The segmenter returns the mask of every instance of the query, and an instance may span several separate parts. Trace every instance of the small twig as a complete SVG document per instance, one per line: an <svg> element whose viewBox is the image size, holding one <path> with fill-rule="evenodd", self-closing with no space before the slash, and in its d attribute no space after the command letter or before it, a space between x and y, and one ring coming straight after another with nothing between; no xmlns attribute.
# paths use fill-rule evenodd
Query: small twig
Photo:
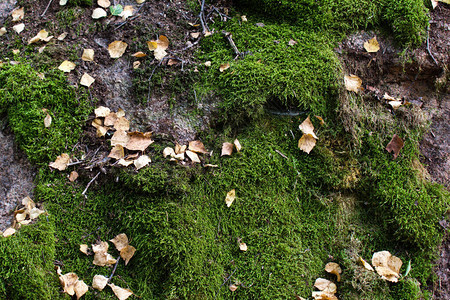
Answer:
<svg viewBox="0 0 450 300"><path fill-rule="evenodd" d="M207 26L206 21L204 17L204 12L205 0L202 0L201 5L201 9L199 14L199 18L202 26L202 33L205 34L210 31L208 27Z"/></svg>
<svg viewBox="0 0 450 300"><path fill-rule="evenodd" d="M428 25L427 30L427 51L433 60L436 65L439 65L435 58L434 57L430 49L429 44L429 35L430 25Z"/></svg>
<svg viewBox="0 0 450 300"><path fill-rule="evenodd" d="M286 159L287 159L289 158L278 150L275 150L275 152L276 152L281 156Z"/></svg>
<svg viewBox="0 0 450 300"><path fill-rule="evenodd" d="M45 10L44 11L41 15L42 18L46 13L50 6L53 0L50 0Z"/></svg>
<svg viewBox="0 0 450 300"><path fill-rule="evenodd" d="M109 278L108 279L108 283L109 283L114 275L115 272L121 257L119 256L116 262L112 272Z"/></svg>
<svg viewBox="0 0 450 300"><path fill-rule="evenodd" d="M239 51L232 38L232 34L230 32L222 31L222 32L225 36L227 40L228 40L234 51L237 56L241 56L244 54Z"/></svg>
<svg viewBox="0 0 450 300"><path fill-rule="evenodd" d="M88 189L93 182L94 182L101 172L99 171L94 177L87 185L85 189L82 193L82 195L86 198L88 197L85 195Z"/></svg>
<svg viewBox="0 0 450 300"><path fill-rule="evenodd" d="M222 286L224 286L228 280L232 277L232 275L236 272L237 268L229 275L231 276L227 277L219 288L218 291L216 291L214 299L216 299L217 298L218 292Z"/></svg>
<svg viewBox="0 0 450 300"><path fill-rule="evenodd" d="M198 40L193 43L192 43L188 46L187 46L184 48L180 50L174 51L175 52L179 52L184 51L198 44L200 40L199 38Z"/></svg>
<svg viewBox="0 0 450 300"><path fill-rule="evenodd" d="M295 141L295 137L291 129L290 132L292 136L292 137Z"/></svg>
<svg viewBox="0 0 450 300"><path fill-rule="evenodd" d="M68 163L67 166L71 166L80 164L84 162L84 160L79 160L79 161Z"/></svg>

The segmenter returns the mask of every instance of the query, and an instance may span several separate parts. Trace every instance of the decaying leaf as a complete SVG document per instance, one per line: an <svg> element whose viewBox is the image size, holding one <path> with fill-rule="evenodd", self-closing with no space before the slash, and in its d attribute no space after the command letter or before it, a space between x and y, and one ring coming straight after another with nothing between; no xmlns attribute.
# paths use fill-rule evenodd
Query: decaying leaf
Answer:
<svg viewBox="0 0 450 300"><path fill-rule="evenodd" d="M175 147L175 154L180 154L185 152L187 148L187 145L182 145L176 144Z"/></svg>
<svg viewBox="0 0 450 300"><path fill-rule="evenodd" d="M122 234L118 234L117 236L110 240L115 246L118 251L120 251L128 245L129 245L129 241L127 235L124 233L120 233Z"/></svg>
<svg viewBox="0 0 450 300"><path fill-rule="evenodd" d="M92 17L94 19L99 19L103 17L106 17L107 15L106 11L102 8L97 8L93 10Z"/></svg>
<svg viewBox="0 0 450 300"><path fill-rule="evenodd" d="M150 145L154 142L151 138L151 132L144 132L146 133L138 132L130 132L129 134L128 132L129 139L125 147L129 150L144 151Z"/></svg>
<svg viewBox="0 0 450 300"><path fill-rule="evenodd" d="M72 296L75 294L75 284L76 284L78 280L78 276L74 273L70 272L72 273L61 274L61 271L59 267L58 268L58 273L60 282L63 288L63 291L68 294Z"/></svg>
<svg viewBox="0 0 450 300"><path fill-rule="evenodd" d="M312 294L313 299L316 300L338 300L338 298L333 294L328 293L323 291L313 291Z"/></svg>
<svg viewBox="0 0 450 300"><path fill-rule="evenodd" d="M200 35L202 33L198 32L191 32L190 35L193 39L197 39Z"/></svg>
<svg viewBox="0 0 450 300"><path fill-rule="evenodd" d="M373 271L375 271L372 266L368 263L361 257L359 257L359 260L360 262L366 270Z"/></svg>
<svg viewBox="0 0 450 300"><path fill-rule="evenodd" d="M133 6L129 5L126 5L123 9L123 10L119 15L121 18L122 16L122 20L126 20L129 17L133 15L134 11L134 10Z"/></svg>
<svg viewBox="0 0 450 300"><path fill-rule="evenodd" d="M103 290L105 286L106 286L108 282L108 278L102 275L95 275L93 278L92 287L98 290Z"/></svg>
<svg viewBox="0 0 450 300"><path fill-rule="evenodd" d="M5 27L1 27L0 30L0 36L3 36L6 32L7 34L7 31Z"/></svg>
<svg viewBox="0 0 450 300"><path fill-rule="evenodd" d="M40 215L46 211L42 210L39 210L41 209L35 207L33 208L29 211L29 215L31 220L35 219Z"/></svg>
<svg viewBox="0 0 450 300"><path fill-rule="evenodd" d="M25 24L23 23L18 24L13 26L13 30L18 34L20 34L24 29L25 28Z"/></svg>
<svg viewBox="0 0 450 300"><path fill-rule="evenodd" d="M224 142L226 143L223 143L221 151L221 156L230 156L232 154L233 150L234 144L228 142Z"/></svg>
<svg viewBox="0 0 450 300"><path fill-rule="evenodd" d="M57 39L57 40L61 41L65 39L68 34L67 32L64 32L58 36Z"/></svg>
<svg viewBox="0 0 450 300"><path fill-rule="evenodd" d="M189 144L189 150L193 152L205 154L208 153L204 145L201 141L197 140L193 141L190 141Z"/></svg>
<svg viewBox="0 0 450 300"><path fill-rule="evenodd" d="M86 73L84 73L81 78L80 83L80 84L84 86L89 87L94 83L95 79L93 77Z"/></svg>
<svg viewBox="0 0 450 300"><path fill-rule="evenodd" d="M51 126L52 121L52 117L47 113L45 118L44 119L44 126L47 128Z"/></svg>
<svg viewBox="0 0 450 300"><path fill-rule="evenodd" d="M134 163L134 161L132 160L128 160L128 161L124 159L120 159L117 164L121 166L122 166L126 167Z"/></svg>
<svg viewBox="0 0 450 300"><path fill-rule="evenodd" d="M393 282L397 282L402 264L401 259L395 256L391 255L389 251L380 251L373 254L372 260L372 264L375 268L376 272L384 279Z"/></svg>
<svg viewBox="0 0 450 300"><path fill-rule="evenodd" d="M101 7L106 8L108 8L111 4L109 0L97 0L97 4Z"/></svg>
<svg viewBox="0 0 450 300"><path fill-rule="evenodd" d="M39 32L35 37L31 38L28 42L28 44L36 43L43 40L46 41L48 41L47 40L49 33L44 29L40 31Z"/></svg>
<svg viewBox="0 0 450 300"><path fill-rule="evenodd" d="M102 106L100 106L94 110L95 115L97 118L101 117L105 117L109 115L111 111L110 110L109 108Z"/></svg>
<svg viewBox="0 0 450 300"><path fill-rule="evenodd" d="M3 232L2 236L4 237L8 237L14 234L17 231L14 228L10 227L8 228Z"/></svg>
<svg viewBox="0 0 450 300"><path fill-rule="evenodd" d="M316 141L316 139L310 134L303 134L303 136L299 139L298 143L298 147L303 151L309 154L311 150L315 147Z"/></svg>
<svg viewBox="0 0 450 300"><path fill-rule="evenodd" d="M78 299L84 295L88 290L88 286L83 280L79 280L75 283L74 288L74 289L77 299Z"/></svg>
<svg viewBox="0 0 450 300"><path fill-rule="evenodd" d="M361 84L362 86L362 79L355 75L346 75L345 74L344 79L345 86L348 91L352 91L356 93L357 93L362 90Z"/></svg>
<svg viewBox="0 0 450 300"><path fill-rule="evenodd" d="M403 140L397 135L395 133L393 137L391 140L388 144L385 149L389 152L394 154L393 156L395 160L397 158L400 152L404 145L404 144Z"/></svg>
<svg viewBox="0 0 450 300"><path fill-rule="evenodd" d="M232 292L236 291L238 288L239 287L234 284L230 284L232 285L229 285L229 290Z"/></svg>
<svg viewBox="0 0 450 300"><path fill-rule="evenodd" d="M115 41L111 43L110 43L108 47L108 51L110 55L111 58L120 58L124 53L128 45L127 43L120 41Z"/></svg>
<svg viewBox="0 0 450 300"><path fill-rule="evenodd" d="M311 135L313 138L318 139L314 132L314 127L311 121L309 115L299 126L299 128L302 132L304 134Z"/></svg>
<svg viewBox="0 0 450 300"><path fill-rule="evenodd" d="M125 265L127 265L130 259L133 257L136 250L136 248L130 245L128 245L126 246L120 250L120 255L125 261Z"/></svg>
<svg viewBox="0 0 450 300"><path fill-rule="evenodd" d="M226 64L221 64L219 67L219 71L222 72L223 72L229 68L230 68L230 64L228 63L224 63Z"/></svg>
<svg viewBox="0 0 450 300"><path fill-rule="evenodd" d="M125 111L123 109L119 108L117 112L116 113L116 114L118 118L125 117Z"/></svg>
<svg viewBox="0 0 450 300"><path fill-rule="evenodd" d="M239 245L240 252L241 251L243 251L244 252L248 250L248 248L246 244L247 243L242 243L242 241Z"/></svg>
<svg viewBox="0 0 450 300"><path fill-rule="evenodd" d="M315 115L316 118L320 121L320 125L324 125L325 123L325 122L322 117Z"/></svg>
<svg viewBox="0 0 450 300"><path fill-rule="evenodd" d="M199 157L195 152L188 150L186 150L185 154L187 155L192 162L197 163L201 163L201 161Z"/></svg>
<svg viewBox="0 0 450 300"><path fill-rule="evenodd" d="M122 130L117 130L113 135L111 139L111 145L113 146L120 145L126 148L127 143L129 142L130 138L126 131Z"/></svg>
<svg viewBox="0 0 450 300"><path fill-rule="evenodd" d="M133 292L131 290L122 288L115 285L111 283L107 285L110 286L114 293L117 297L120 300L124 300L128 298L129 296L133 295Z"/></svg>
<svg viewBox="0 0 450 300"><path fill-rule="evenodd" d="M117 114L113 112L111 112L105 117L104 121L104 125L107 126L113 126L117 119Z"/></svg>
<svg viewBox="0 0 450 300"><path fill-rule="evenodd" d="M113 158L118 160L124 158L125 154L124 153L124 149L122 145L119 144L114 146L108 156L108 157Z"/></svg>
<svg viewBox="0 0 450 300"><path fill-rule="evenodd" d="M210 62L212 61L207 61L203 64L207 67L210 67L212 63Z"/></svg>
<svg viewBox="0 0 450 300"><path fill-rule="evenodd" d="M57 68L60 70L67 73L75 69L76 65L72 62L66 60Z"/></svg>
<svg viewBox="0 0 450 300"><path fill-rule="evenodd" d="M84 49L82 55L82 60L85 61L93 61L94 59L94 53L95 53L94 49Z"/></svg>
<svg viewBox="0 0 450 300"><path fill-rule="evenodd" d="M148 55L140 51L138 52L137 52L131 55L134 57L139 58L145 57Z"/></svg>
<svg viewBox="0 0 450 300"><path fill-rule="evenodd" d="M169 147L166 147L163 151L163 157L166 158L168 156L173 157L175 156L175 152L173 148Z"/></svg>
<svg viewBox="0 0 450 300"><path fill-rule="evenodd" d="M167 37L163 35L160 35L158 39L159 40L152 40L148 42L147 41L148 48L149 50L154 52L154 55L157 60L162 60L167 54L166 49L167 49L169 45L169 41Z"/></svg>
<svg viewBox="0 0 450 300"><path fill-rule="evenodd" d="M288 43L289 46L292 46L298 43L298 42L292 39L290 39Z"/></svg>
<svg viewBox="0 0 450 300"><path fill-rule="evenodd" d="M113 258L109 253L103 252L98 252L94 254L94 258L93 263L95 265L102 266L111 265L116 263L116 259Z"/></svg>
<svg viewBox="0 0 450 300"><path fill-rule="evenodd" d="M138 159L134 160L134 164L137 170L138 170L146 166L150 163L151 163L151 159L146 155L141 155Z"/></svg>
<svg viewBox="0 0 450 300"><path fill-rule="evenodd" d="M242 15L241 18L242 22L247 22L248 21L246 16L244 15Z"/></svg>
<svg viewBox="0 0 450 300"><path fill-rule="evenodd" d="M115 121L113 126L116 130L120 130L127 131L130 129L130 123L126 118L122 116L123 117L118 117L116 121Z"/></svg>
<svg viewBox="0 0 450 300"><path fill-rule="evenodd" d="M332 281L322 278L317 278L315 282L314 287L315 287L321 291L332 294L336 293L337 289L337 287Z"/></svg>
<svg viewBox="0 0 450 300"><path fill-rule="evenodd" d="M226 202L227 207L230 207L234 201L236 197L236 194L235 189L230 190L227 194L225 200L225 204Z"/></svg>
<svg viewBox="0 0 450 300"><path fill-rule="evenodd" d="M88 245L86 244L80 244L80 251L85 254L88 255L89 255L88 249Z"/></svg>
<svg viewBox="0 0 450 300"><path fill-rule="evenodd" d="M373 37L373 38L364 42L364 47L367 52L378 52L380 48L379 44L376 37Z"/></svg>
<svg viewBox="0 0 450 300"><path fill-rule="evenodd" d="M57 157L57 159L53 162L50 163L49 166L60 171L62 171L66 169L68 164L70 160L70 156L68 154L64 153L61 154L61 155Z"/></svg>
<svg viewBox="0 0 450 300"><path fill-rule="evenodd" d="M338 264L333 262L330 262L325 265L325 271L329 273L333 274L337 276L337 282L340 282L340 275L342 272L342 270Z"/></svg>
<svg viewBox="0 0 450 300"><path fill-rule="evenodd" d="M242 147L238 139L235 139L233 143L234 143L234 145L236 148L237 152L240 152L242 148Z"/></svg>
<svg viewBox="0 0 450 300"><path fill-rule="evenodd" d="M23 7L15 9L11 13L13 23L21 20L24 18L24 9Z"/></svg>

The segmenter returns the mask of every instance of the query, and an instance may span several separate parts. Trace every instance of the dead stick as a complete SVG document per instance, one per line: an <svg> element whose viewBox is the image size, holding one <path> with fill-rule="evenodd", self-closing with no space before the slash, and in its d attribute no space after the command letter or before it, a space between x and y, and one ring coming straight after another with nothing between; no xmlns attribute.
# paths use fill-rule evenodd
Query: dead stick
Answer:
<svg viewBox="0 0 450 300"><path fill-rule="evenodd" d="M46 13L50 6L53 0L50 0L46 8L42 14L41 17L43 17Z"/></svg>
<svg viewBox="0 0 450 300"><path fill-rule="evenodd" d="M86 197L87 199L87 196L85 195L88 189L93 182L98 177L101 172L98 172L94 177L87 185L85 189L82 193L82 195Z"/></svg>
<svg viewBox="0 0 450 300"><path fill-rule="evenodd" d="M222 31L222 32L225 36L229 42L232 47L234 51L237 56L241 56L242 54L238 49L234 42L232 38L232 34L230 32Z"/></svg>
<svg viewBox="0 0 450 300"><path fill-rule="evenodd" d="M221 287L225 285L225 284L232 276L235 272L236 272L237 268L230 274L230 276L225 279L225 280L219 288L220 291L220 289ZM218 291L216 291L214 299L216 299L218 292Z"/></svg>
<svg viewBox="0 0 450 300"><path fill-rule="evenodd" d="M114 275L115 272L121 257L119 256L116 262L112 272L109 278L108 279L108 283L109 283Z"/></svg>
<svg viewBox="0 0 450 300"><path fill-rule="evenodd" d="M209 32L209 28L207 27L206 20L204 18L204 12L205 0L202 0L201 5L201 9L199 15L200 21L202 26L203 34L206 34L206 32Z"/></svg>
<svg viewBox="0 0 450 300"><path fill-rule="evenodd" d="M427 30L427 51L433 60L436 65L439 65L433 55L430 49L429 44L429 33L430 25L428 25Z"/></svg>
<svg viewBox="0 0 450 300"><path fill-rule="evenodd" d="M278 154L282 156L283 158L287 159L289 158L278 150L275 150Z"/></svg>

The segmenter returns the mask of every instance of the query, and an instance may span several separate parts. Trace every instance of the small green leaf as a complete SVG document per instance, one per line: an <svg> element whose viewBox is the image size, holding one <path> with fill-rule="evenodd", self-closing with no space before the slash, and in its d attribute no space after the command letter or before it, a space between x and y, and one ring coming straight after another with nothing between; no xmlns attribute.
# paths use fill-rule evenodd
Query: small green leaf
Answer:
<svg viewBox="0 0 450 300"><path fill-rule="evenodd" d="M411 269L411 260L409 260L408 263L405 274L404 275L405 278L409 273Z"/></svg>
<svg viewBox="0 0 450 300"><path fill-rule="evenodd" d="M110 7L110 11L112 15L116 16L120 15L123 11L123 9L122 5L118 4L119 5L111 6Z"/></svg>

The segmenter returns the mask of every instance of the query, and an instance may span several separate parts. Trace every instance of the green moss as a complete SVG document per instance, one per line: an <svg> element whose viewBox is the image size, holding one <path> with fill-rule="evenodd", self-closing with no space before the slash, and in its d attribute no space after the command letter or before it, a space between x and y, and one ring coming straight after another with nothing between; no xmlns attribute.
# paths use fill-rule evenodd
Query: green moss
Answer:
<svg viewBox="0 0 450 300"><path fill-rule="evenodd" d="M63 152L70 152L70 147L76 143L87 115L90 111L86 96L82 94L78 95L74 88L68 85L65 77L59 70L45 72L45 79L39 78L37 71L25 63L21 63L15 66L4 66L0 71L0 113L5 114L18 144L25 152L31 161L37 164L45 164L54 159ZM45 129L43 121L46 115L43 111L44 107L52 117L52 125Z"/></svg>

